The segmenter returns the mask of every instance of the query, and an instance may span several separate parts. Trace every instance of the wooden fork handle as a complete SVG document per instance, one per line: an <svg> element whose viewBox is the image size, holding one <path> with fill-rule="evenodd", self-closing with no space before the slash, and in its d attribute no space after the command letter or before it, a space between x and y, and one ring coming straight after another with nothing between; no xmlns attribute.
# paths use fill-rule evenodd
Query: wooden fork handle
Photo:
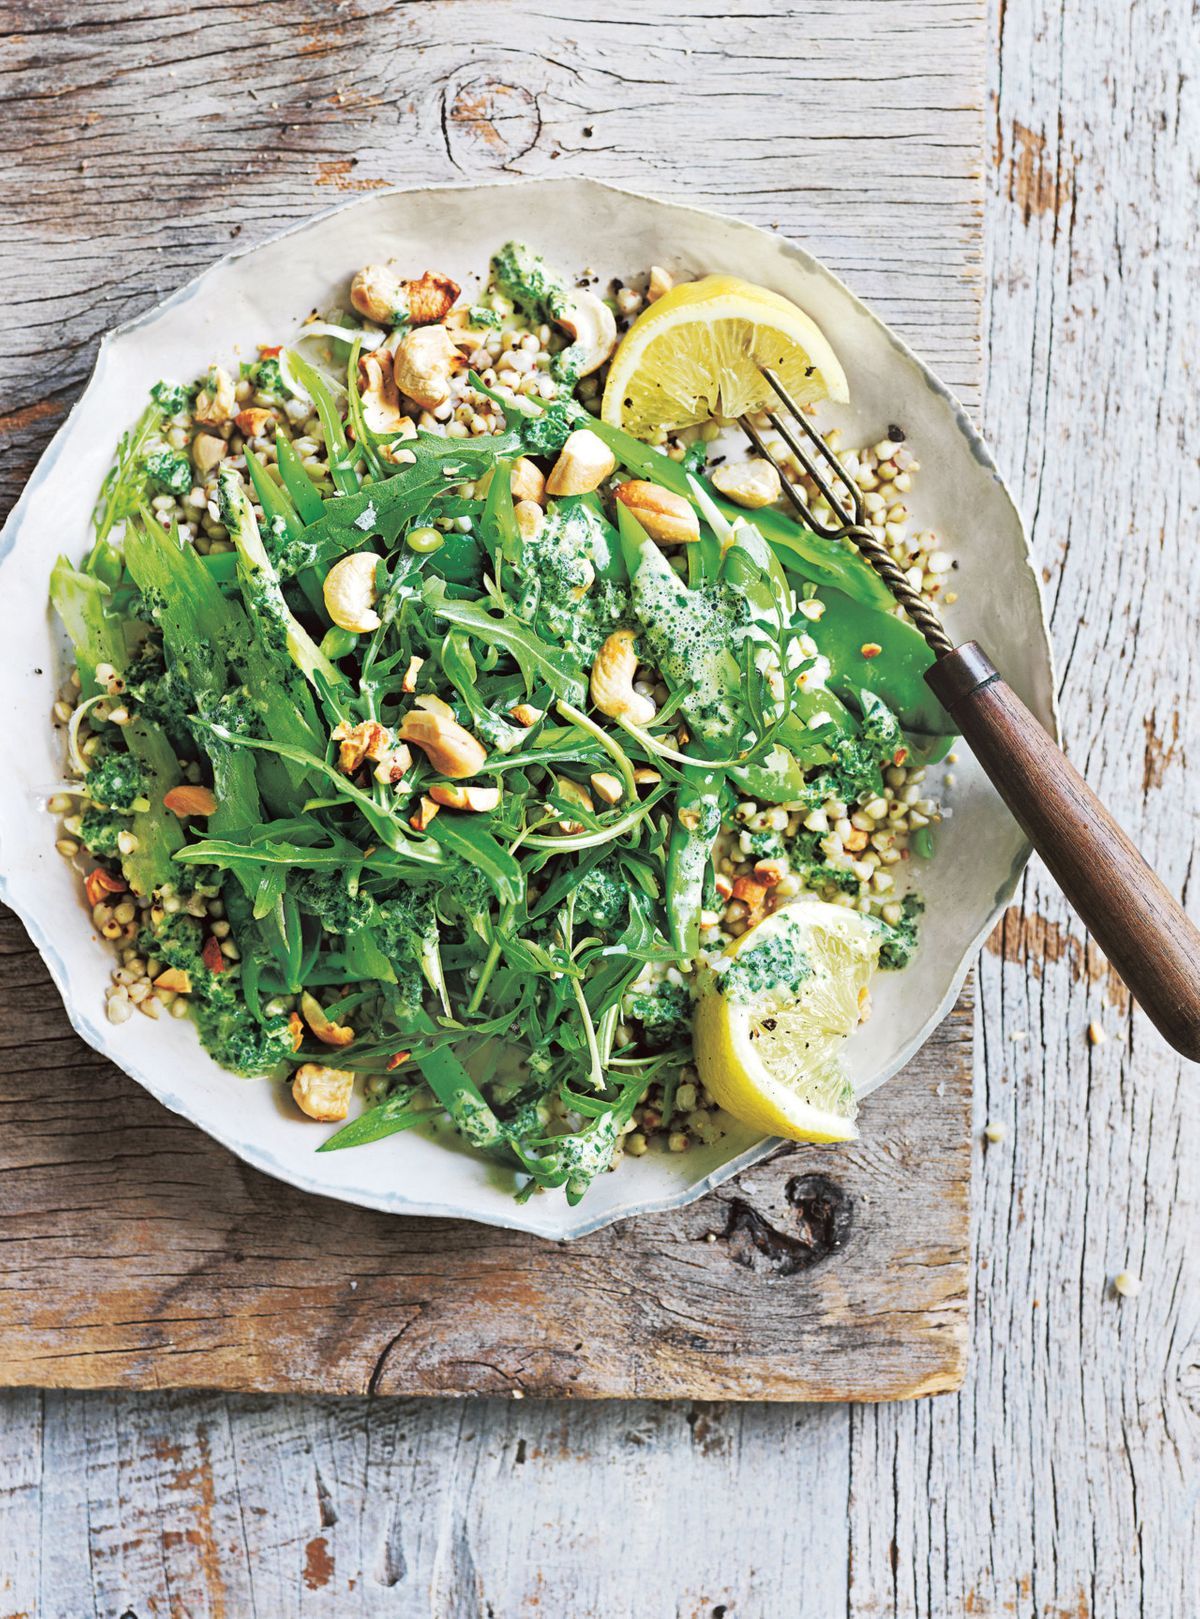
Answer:
<svg viewBox="0 0 1200 1619"><path fill-rule="evenodd" d="M974 642L964 643L928 669L926 679L1079 916L1159 1031L1185 1058L1200 1062L1200 933L1096 795Z"/></svg>

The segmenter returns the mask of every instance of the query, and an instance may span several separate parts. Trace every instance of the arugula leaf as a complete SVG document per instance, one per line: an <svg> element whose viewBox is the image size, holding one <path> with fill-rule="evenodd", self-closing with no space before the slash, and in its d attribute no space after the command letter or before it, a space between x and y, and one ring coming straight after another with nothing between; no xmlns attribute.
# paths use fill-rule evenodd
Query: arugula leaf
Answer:
<svg viewBox="0 0 1200 1619"><path fill-rule="evenodd" d="M484 877L502 903L517 904L523 899L524 880L521 868L514 858L479 821L475 815L444 811L429 824L428 834L444 848L464 859Z"/></svg>
<svg viewBox="0 0 1200 1619"><path fill-rule="evenodd" d="M320 1153L365 1145L411 1128L431 1118L430 1110L412 1106L413 1087L406 1087L399 1092L366 1111L357 1119L344 1126L318 1148Z"/></svg>
<svg viewBox="0 0 1200 1619"><path fill-rule="evenodd" d="M540 681L558 697L574 702L581 700L585 689L583 676L577 665L542 641L539 636L499 602L491 607L478 603L450 600L441 580L431 579L423 587L424 600L437 617L453 624L486 643L501 645L515 659L522 673L529 694Z"/></svg>

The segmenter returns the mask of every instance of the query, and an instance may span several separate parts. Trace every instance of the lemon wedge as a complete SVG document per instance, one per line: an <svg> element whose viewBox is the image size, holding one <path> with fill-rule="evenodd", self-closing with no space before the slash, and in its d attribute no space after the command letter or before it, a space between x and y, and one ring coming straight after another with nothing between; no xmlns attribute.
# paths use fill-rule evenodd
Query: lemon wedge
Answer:
<svg viewBox="0 0 1200 1619"><path fill-rule="evenodd" d="M843 1044L856 1027L882 943L880 926L856 911L822 902L800 902L775 911L741 936L707 972L696 1007L693 1030L696 1059L701 1079L717 1103L739 1120L770 1134L797 1140L830 1142L855 1139L855 1095L840 1061Z"/></svg>
<svg viewBox="0 0 1200 1619"><path fill-rule="evenodd" d="M849 397L845 375L829 342L812 319L782 295L729 275L713 275L679 285L649 307L625 335L612 361L601 410L604 421L642 438L660 429L671 431L717 419L727 421L776 401L759 368L763 364L775 370L796 401L802 406L826 397L844 403Z"/></svg>

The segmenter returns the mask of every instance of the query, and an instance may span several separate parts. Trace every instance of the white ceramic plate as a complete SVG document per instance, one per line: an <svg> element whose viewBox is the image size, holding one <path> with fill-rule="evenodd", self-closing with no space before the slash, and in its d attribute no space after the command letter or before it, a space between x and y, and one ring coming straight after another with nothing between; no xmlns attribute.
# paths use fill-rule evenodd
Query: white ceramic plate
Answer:
<svg viewBox="0 0 1200 1619"><path fill-rule="evenodd" d="M1021 521L983 444L948 389L822 265L802 249L750 225L588 181L565 180L375 193L220 262L155 309L104 339L91 382L41 461L0 539L0 596L7 610L2 660L10 717L1 739L5 788L0 812L0 895L19 913L48 965L77 1033L151 1092L256 1167L311 1192L398 1213L463 1217L561 1238L579 1235L626 1215L682 1205L764 1156L774 1146L737 1127L718 1144L681 1155L647 1155L598 1180L575 1210L554 1192L517 1206L508 1176L449 1143L404 1134L351 1152L315 1154L324 1132L297 1116L279 1086L227 1075L205 1055L187 1021L107 1023L103 1005L113 957L94 937L76 876L57 854L45 796L62 774L61 737L47 721L64 665L63 641L45 603L49 571L60 550L78 558L88 543L89 515L119 429L136 418L157 378L187 379L234 350L251 357L259 343L285 341L308 311L344 298L349 277L362 263L394 258L415 274L430 266L455 276L470 293L512 221L524 239L565 271L630 276L660 262L684 277L722 270L768 285L804 307L831 338L848 374L853 404L842 412L853 439L874 442L893 421L902 425L922 464L912 505L921 525L935 528L959 558L957 604L947 615L953 636L979 639L1035 714L1053 727L1053 678L1040 592ZM950 1008L976 950L1014 889L1029 851L982 772L964 751L950 798L954 816L938 831L938 858L917 879L927 901L919 954L905 973L879 975L872 1019L849 1043L850 1066L860 1095L871 1091L905 1064Z"/></svg>

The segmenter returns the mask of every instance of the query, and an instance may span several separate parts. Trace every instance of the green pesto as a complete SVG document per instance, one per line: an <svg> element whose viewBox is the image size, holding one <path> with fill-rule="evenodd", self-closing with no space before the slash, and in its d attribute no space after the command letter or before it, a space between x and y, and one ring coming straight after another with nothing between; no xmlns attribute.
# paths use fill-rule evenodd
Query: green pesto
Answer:
<svg viewBox="0 0 1200 1619"><path fill-rule="evenodd" d="M627 882L611 862L601 862L585 874L576 891L574 913L577 920L588 923L611 934L616 934L628 914L629 894Z"/></svg>
<svg viewBox="0 0 1200 1619"><path fill-rule="evenodd" d="M812 976L813 969L801 943L801 929L789 926L746 948L734 959L717 981L720 992L725 998L737 1004L752 1004L763 999L786 1000L794 998L803 982Z"/></svg>
<svg viewBox="0 0 1200 1619"><path fill-rule="evenodd" d="M85 784L93 802L100 807L131 813L137 800L145 798L148 790L145 775L136 759L126 752L112 752L107 754L87 772Z"/></svg>
<svg viewBox="0 0 1200 1619"><path fill-rule="evenodd" d="M729 649L737 627L746 621L746 603L724 584L707 584L691 590L672 569L642 564L633 580L633 600L651 658L671 686L691 690L686 709L699 731L710 737L730 737L738 725L737 695L728 688Z"/></svg>
<svg viewBox="0 0 1200 1619"><path fill-rule="evenodd" d="M557 506L547 517L534 538L523 541L520 569L522 584L518 605L519 616L533 625L546 640L559 645L582 662L590 665L607 636L629 620L629 592L618 581L598 576L607 551L599 519L586 505L574 503Z"/></svg>
<svg viewBox="0 0 1200 1619"><path fill-rule="evenodd" d="M521 418L520 429L524 448L530 455L551 457L558 453L573 429L573 423L568 404L556 399L537 415Z"/></svg>
<svg viewBox="0 0 1200 1619"><path fill-rule="evenodd" d="M97 858L115 859L119 857L117 839L120 831L128 829L128 821L118 811L91 808L83 813L80 834L81 841L91 854Z"/></svg>
<svg viewBox="0 0 1200 1619"><path fill-rule="evenodd" d="M491 263L491 275L493 283L528 316L539 321L555 321L562 312L571 291L564 278L550 268L543 259L525 245L515 241L509 241L494 254Z"/></svg>
<svg viewBox="0 0 1200 1619"><path fill-rule="evenodd" d="M193 483L193 470L187 456L173 449L163 449L149 454L144 458L144 468L149 484L160 492L180 496L191 490Z"/></svg>
<svg viewBox="0 0 1200 1619"><path fill-rule="evenodd" d="M251 378L259 392L281 400L287 392L278 358L266 357L255 363L251 368Z"/></svg>
<svg viewBox="0 0 1200 1619"><path fill-rule="evenodd" d="M187 973L191 982L191 1003L202 1044L218 1064L242 1076L260 1075L277 1067L292 1051L291 1030L283 1017L262 1023L253 1016L238 990L243 964L230 962L216 973L206 963L202 954L207 935L205 924L182 912L164 915L156 925L143 927L137 941L139 951Z"/></svg>
<svg viewBox="0 0 1200 1619"><path fill-rule="evenodd" d="M161 379L150 388L150 396L155 405L167 416L174 416L182 412L190 402L196 390L177 383L170 383Z"/></svg>
<svg viewBox="0 0 1200 1619"><path fill-rule="evenodd" d="M886 937L880 951L879 962L881 967L894 970L901 969L909 965L916 951L918 943L919 918L924 910L924 903L915 893L910 893L901 901L902 917L897 924L879 923Z"/></svg>

